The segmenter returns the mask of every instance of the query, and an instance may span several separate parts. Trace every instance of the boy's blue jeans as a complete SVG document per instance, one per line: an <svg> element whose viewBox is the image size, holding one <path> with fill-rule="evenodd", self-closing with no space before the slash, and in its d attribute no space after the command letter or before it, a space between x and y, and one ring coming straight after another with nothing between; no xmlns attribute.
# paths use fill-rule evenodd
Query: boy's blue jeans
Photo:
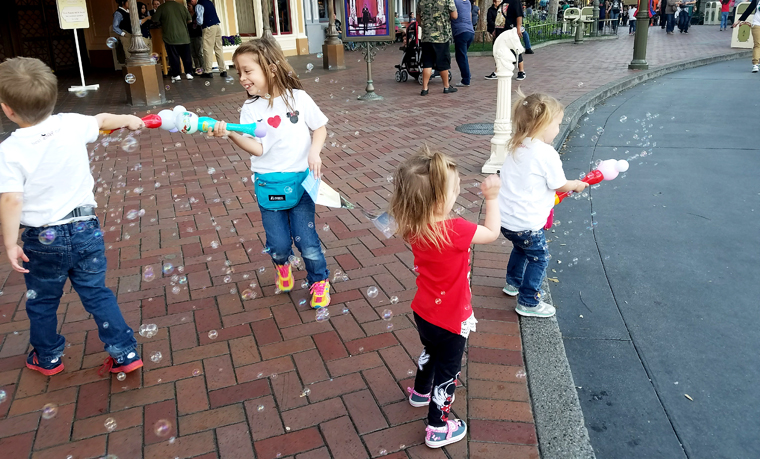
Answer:
<svg viewBox="0 0 760 459"><path fill-rule="evenodd" d="M137 346L133 331L125 322L113 292L105 285L106 269L105 247L98 219L49 227L28 228L22 233L23 249L29 260L23 266L30 271L24 275L27 289L35 292L37 296L30 298L27 294L26 309L30 324L30 341L37 353L41 362L49 363L62 355L65 345L65 338L58 333L57 313L66 280L70 279L86 311L91 314L96 322L100 339L105 345L105 350L117 361L122 359ZM42 244L39 240L40 232L54 230L57 237L49 244Z"/></svg>
<svg viewBox="0 0 760 459"><path fill-rule="evenodd" d="M326 261L321 249L320 240L315 227L315 205L308 193L304 193L298 204L291 209L275 211L265 209L259 206L266 235L266 245L275 264L284 265L293 254L292 247L293 241L301 254L307 273L307 279L310 284L324 280L329 278Z"/></svg>
<svg viewBox="0 0 760 459"><path fill-rule="evenodd" d="M514 245L508 263L506 278L507 283L519 289L517 302L523 306L532 307L538 306L540 299L540 289L550 257L543 230L514 232L502 227L501 232Z"/></svg>

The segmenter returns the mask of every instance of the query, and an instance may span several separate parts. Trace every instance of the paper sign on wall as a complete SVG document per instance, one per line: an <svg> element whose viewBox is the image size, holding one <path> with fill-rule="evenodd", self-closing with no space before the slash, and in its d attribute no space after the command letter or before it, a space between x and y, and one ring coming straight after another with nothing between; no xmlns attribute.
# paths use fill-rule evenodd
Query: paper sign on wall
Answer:
<svg viewBox="0 0 760 459"><path fill-rule="evenodd" d="M89 22L87 10L86 0L56 0L57 5L60 28L64 30L75 29L84 29L89 28Z"/></svg>

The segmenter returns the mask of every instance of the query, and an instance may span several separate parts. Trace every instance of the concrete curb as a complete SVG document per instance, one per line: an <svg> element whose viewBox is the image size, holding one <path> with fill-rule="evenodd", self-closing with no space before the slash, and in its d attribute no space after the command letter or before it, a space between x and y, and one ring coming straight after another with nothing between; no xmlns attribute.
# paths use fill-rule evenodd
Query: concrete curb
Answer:
<svg viewBox="0 0 760 459"><path fill-rule="evenodd" d="M544 319L521 317L520 321L522 341L530 394L541 457L545 459L566 459L570 458L587 459L595 458L564 346L562 336L556 318ZM588 109L617 94L639 84L673 72L724 61L751 57L750 50L728 54L688 60L636 73L605 85L584 95L566 107L564 120L554 146L557 151ZM543 288L547 293L546 301L553 304L549 287L545 279Z"/></svg>

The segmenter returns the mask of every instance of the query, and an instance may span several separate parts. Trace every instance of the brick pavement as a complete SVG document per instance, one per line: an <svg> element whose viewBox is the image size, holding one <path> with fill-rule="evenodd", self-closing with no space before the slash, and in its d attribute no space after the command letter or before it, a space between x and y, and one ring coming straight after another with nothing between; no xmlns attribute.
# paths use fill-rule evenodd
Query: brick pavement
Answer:
<svg viewBox="0 0 760 459"><path fill-rule="evenodd" d="M0 264L0 386L8 395L0 405L0 448L8 458L91 458L111 454L121 458L372 458L538 458L538 453L514 301L501 293L509 244L501 240L473 251L472 291L478 331L470 336L454 413L470 422L469 441L432 451L423 445L425 409L412 409L404 400L421 347L410 316L415 284L412 255L402 240L386 238L357 210L319 208L316 219L331 271L345 273L349 279L335 283L329 321L316 322L314 312L300 303L309 293L298 286L291 294L274 294L274 270L262 250L264 235L252 190L245 155L225 140L145 130L138 150L128 154L115 143L97 146L93 163L109 264L108 285L117 293L124 315L134 330L144 323L157 323L159 333L151 338L138 337L146 367L122 380L98 377L96 369L105 357L94 322L87 316L75 292L67 288L59 309L60 328L67 338L65 373L49 378L23 368L28 345L28 323L24 309L25 289L22 276L11 272L7 263ZM358 206L370 211L385 208L392 185L386 180L401 159L426 141L458 159L464 185L456 208L466 219L481 219L481 200L472 185L483 179L478 170L489 154L489 137L464 135L452 129L460 123L493 120L496 83L479 78L492 70L491 57L472 57L474 85L453 95L440 95L440 81L431 85L431 95L420 99L416 82L394 83L393 66L402 54L392 47L380 53L373 67L377 91L386 101L367 104L354 101L364 88L364 70L357 53L348 53L346 72L305 71L306 61L318 63L314 56L292 59L307 89L330 119L324 157L326 180ZM520 84L524 91L548 91L568 103L584 93L627 74L633 39L626 35L614 40L548 46L526 59L528 78ZM649 61L652 67L680 60L726 53L728 36L714 28L694 27L688 36L665 36L659 28L650 30ZM167 95L193 109L235 121L243 96L236 85L227 85L217 78L207 88L202 80L171 85ZM81 99L62 90L58 109L92 113L103 111L125 112L122 83L112 76L94 76L102 90ZM160 419L170 421L170 432L159 437L153 428ZM53 403L59 410L52 419L41 418L43 405ZM150 264L159 277L147 283L140 274ZM393 310L392 331L381 317L384 309ZM145 216L129 221L127 212L144 208ZM175 271L161 278L161 264L173 264ZM240 293L250 288L257 298L243 299ZM104 423L111 418L117 425L110 433ZM366 291L375 285L380 293L374 298ZM154 363L149 357L158 351L163 359ZM297 286L306 273L296 272ZM171 278L186 275L186 283Z"/></svg>

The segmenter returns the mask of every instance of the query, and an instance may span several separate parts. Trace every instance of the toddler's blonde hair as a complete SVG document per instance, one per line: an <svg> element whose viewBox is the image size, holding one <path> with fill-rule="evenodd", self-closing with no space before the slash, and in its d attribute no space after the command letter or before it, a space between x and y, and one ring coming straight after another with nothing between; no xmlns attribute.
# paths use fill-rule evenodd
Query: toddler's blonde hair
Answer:
<svg viewBox="0 0 760 459"><path fill-rule="evenodd" d="M433 246L440 250L451 242L445 225L438 225L434 223L446 201L449 182L449 171L457 172L456 163L449 157L438 151L432 152L426 144L414 155L407 159L399 165L394 177L394 191L391 201L389 214L396 220L397 232L405 241L428 247Z"/></svg>
<svg viewBox="0 0 760 459"><path fill-rule="evenodd" d="M533 138L547 128L553 119L564 112L564 106L556 99L549 95L541 93L536 93L525 96L518 88L513 106L512 117L512 136L508 145L508 151L512 152L527 138Z"/></svg>

